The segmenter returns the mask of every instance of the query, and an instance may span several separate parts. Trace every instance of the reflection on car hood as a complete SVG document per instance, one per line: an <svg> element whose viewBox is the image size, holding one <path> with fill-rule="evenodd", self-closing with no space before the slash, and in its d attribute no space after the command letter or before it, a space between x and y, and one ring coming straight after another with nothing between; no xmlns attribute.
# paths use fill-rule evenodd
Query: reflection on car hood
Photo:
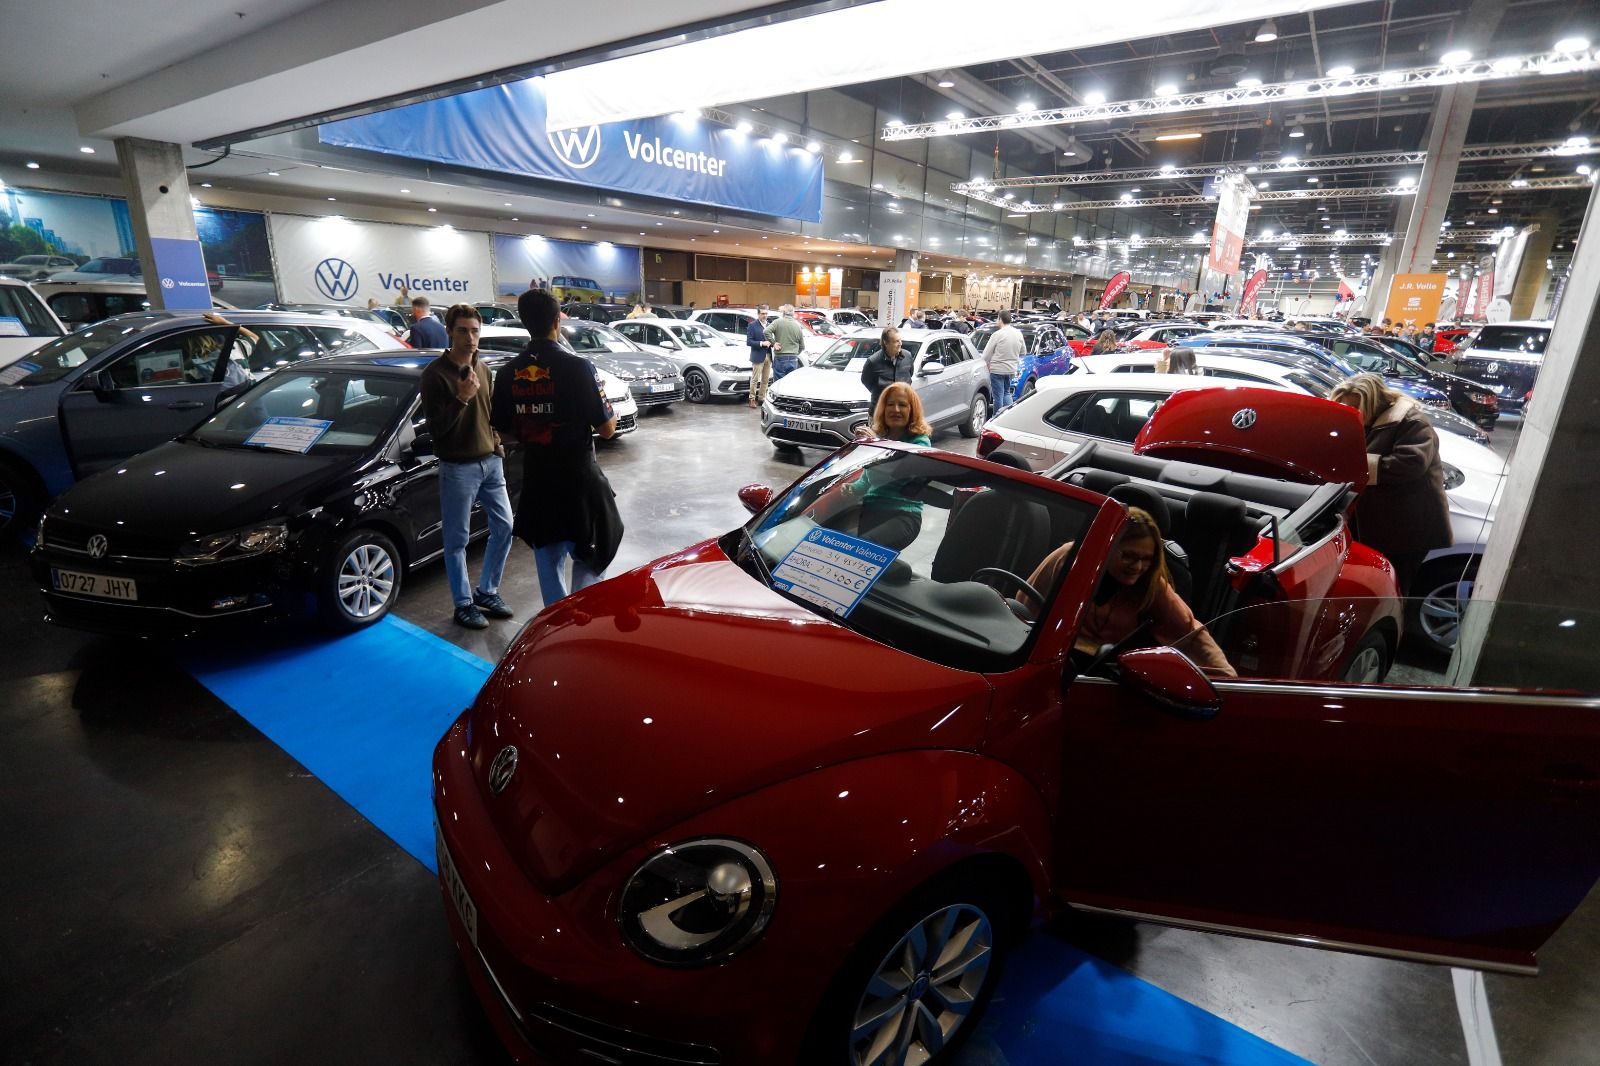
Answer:
<svg viewBox="0 0 1600 1066"><path fill-rule="evenodd" d="M925 748L974 750L982 739L990 691L982 676L937 665L868 640L782 597L727 559L715 541L708 541L572 596L536 619L500 663L474 705L469 728L469 758L480 783L503 745L517 743L522 766L509 789L490 804L498 830L530 878L552 892L560 892L625 848L707 809L811 769L892 751Z"/></svg>
<svg viewBox="0 0 1600 1066"><path fill-rule="evenodd" d="M578 353L602 370L614 374L623 373L635 377L651 373L664 377L676 377L679 371L677 365L663 355L646 352L595 352L587 351Z"/></svg>
<svg viewBox="0 0 1600 1066"><path fill-rule="evenodd" d="M770 391L776 396L788 396L803 399L864 402L870 399L870 394L860 380L860 371L866 360L852 360L847 370L834 370L812 367L804 367L791 373L772 385Z"/></svg>
<svg viewBox="0 0 1600 1066"><path fill-rule="evenodd" d="M73 521L112 530L120 526L144 541L176 544L190 536L212 533L286 514L286 508L334 470L355 460L353 456L317 457L251 448L210 448L194 442L169 442L79 483L58 499L51 512L64 514Z"/></svg>

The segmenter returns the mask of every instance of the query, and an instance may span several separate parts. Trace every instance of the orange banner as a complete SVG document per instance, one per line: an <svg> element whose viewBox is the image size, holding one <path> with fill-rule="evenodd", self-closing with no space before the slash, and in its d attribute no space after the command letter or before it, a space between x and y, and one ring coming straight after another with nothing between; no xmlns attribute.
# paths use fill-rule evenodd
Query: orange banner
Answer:
<svg viewBox="0 0 1600 1066"><path fill-rule="evenodd" d="M1397 327L1409 325L1417 328L1436 321L1439 309L1445 293L1446 274L1404 274L1396 275L1391 286L1384 315Z"/></svg>

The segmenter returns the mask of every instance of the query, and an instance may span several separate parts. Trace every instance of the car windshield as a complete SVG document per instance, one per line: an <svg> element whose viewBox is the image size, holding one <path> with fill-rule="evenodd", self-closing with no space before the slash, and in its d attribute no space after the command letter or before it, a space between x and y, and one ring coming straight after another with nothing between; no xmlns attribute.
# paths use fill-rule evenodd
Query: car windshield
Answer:
<svg viewBox="0 0 1600 1066"><path fill-rule="evenodd" d="M1097 512L1095 506L1011 479L1003 470L976 470L927 452L903 451L863 443L841 450L797 483L743 530L737 558L759 579L822 616L904 652L964 670L1006 670L1023 656L1040 619L1049 616L1029 594L1028 580L1054 549L1079 541ZM1036 590L1048 602L1054 587Z"/></svg>
<svg viewBox="0 0 1600 1066"><path fill-rule="evenodd" d="M980 329L972 333L969 338L974 348L981 353L984 349L987 343L998 330L991 328L989 329Z"/></svg>
<svg viewBox="0 0 1600 1066"><path fill-rule="evenodd" d="M55 382L129 335L128 327L111 323L102 323L61 337L28 354L20 361L0 371L0 383L27 386L40 385ZM25 373L18 375L17 371L25 369Z"/></svg>
<svg viewBox="0 0 1600 1066"><path fill-rule="evenodd" d="M1546 327L1529 327L1502 325L1485 325L1476 337L1462 343L1462 347L1472 349L1486 349L1502 353L1513 353L1530 356L1544 354L1550 330Z"/></svg>
<svg viewBox="0 0 1600 1066"><path fill-rule="evenodd" d="M827 336L840 336L841 332L825 319L820 317L807 316L806 323L816 334Z"/></svg>
<svg viewBox="0 0 1600 1066"><path fill-rule="evenodd" d="M685 324L669 327L669 331L679 339L687 348L710 348L716 339L714 334L691 325Z"/></svg>
<svg viewBox="0 0 1600 1066"><path fill-rule="evenodd" d="M188 438L211 446L256 448L320 455L356 452L372 446L412 404L420 379L357 367L346 370L314 372L281 371L247 391L195 430Z"/></svg>
<svg viewBox="0 0 1600 1066"><path fill-rule="evenodd" d="M562 325L562 333L569 346L576 352L599 352L634 353L639 350L622 335L607 327L599 325L578 326Z"/></svg>
<svg viewBox="0 0 1600 1066"><path fill-rule="evenodd" d="M0 287L0 337L60 337L63 331L33 292L26 287L8 285Z"/></svg>
<svg viewBox="0 0 1600 1066"><path fill-rule="evenodd" d="M817 368L842 371L851 369L852 363L859 372L860 363L881 349L881 338L876 336L841 339L833 345L811 365ZM914 359L920 346L920 341L902 339L902 358Z"/></svg>

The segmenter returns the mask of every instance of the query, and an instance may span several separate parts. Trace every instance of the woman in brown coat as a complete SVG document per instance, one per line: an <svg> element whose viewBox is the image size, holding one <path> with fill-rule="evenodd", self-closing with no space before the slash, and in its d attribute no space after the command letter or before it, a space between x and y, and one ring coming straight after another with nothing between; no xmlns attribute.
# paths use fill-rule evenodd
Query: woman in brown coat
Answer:
<svg viewBox="0 0 1600 1066"><path fill-rule="evenodd" d="M1355 408L1361 415L1366 432L1368 483L1356 507L1355 538L1386 555L1394 565L1401 596L1405 596L1425 556L1434 549L1451 546L1453 537L1436 432L1415 401L1393 390L1376 374L1364 373L1351 378L1333 390L1332 399Z"/></svg>

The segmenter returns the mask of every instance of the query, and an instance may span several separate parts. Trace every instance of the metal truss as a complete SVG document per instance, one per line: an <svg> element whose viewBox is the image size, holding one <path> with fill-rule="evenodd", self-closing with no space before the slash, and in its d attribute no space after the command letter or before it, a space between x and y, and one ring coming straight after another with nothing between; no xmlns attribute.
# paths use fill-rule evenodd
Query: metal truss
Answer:
<svg viewBox="0 0 1600 1066"><path fill-rule="evenodd" d="M1551 52L1360 74L1334 78L1329 77L1071 107L1044 109L916 124L887 125L880 134L883 140L904 140L1182 113L1237 107L1254 107L1277 102L1299 102L1380 92L1403 92L1460 84L1558 74L1581 73L1600 69L1600 50L1592 49L1569 53Z"/></svg>
<svg viewBox="0 0 1600 1066"><path fill-rule="evenodd" d="M972 199L1005 209L1009 214L1027 214L1151 207L1196 206L1214 203L1216 198L1193 194L1102 200L1056 201L1049 204L1039 204L994 196L986 192L971 191L967 195ZM1393 185L1376 187L1278 190L1255 191L1251 196L1252 204L1385 198L1413 195L1418 191L1414 186ZM1529 191L1588 188L1592 183L1589 176L1571 175L1455 183L1451 193L1510 193Z"/></svg>
<svg viewBox="0 0 1600 1066"><path fill-rule="evenodd" d="M1059 186L1063 187L1107 183L1207 178L1238 169L1238 165L1205 164L1193 166L1107 170L1099 172L1009 178L952 183L951 190L964 195L976 191ZM1418 166L1426 160L1427 152L1416 151L1372 152L1325 156L1303 160L1285 158L1276 163L1246 166L1243 173L1266 175L1389 167ZM1552 140L1514 144L1482 145L1462 148L1460 163L1580 156L1600 153L1600 144L1576 143Z"/></svg>

